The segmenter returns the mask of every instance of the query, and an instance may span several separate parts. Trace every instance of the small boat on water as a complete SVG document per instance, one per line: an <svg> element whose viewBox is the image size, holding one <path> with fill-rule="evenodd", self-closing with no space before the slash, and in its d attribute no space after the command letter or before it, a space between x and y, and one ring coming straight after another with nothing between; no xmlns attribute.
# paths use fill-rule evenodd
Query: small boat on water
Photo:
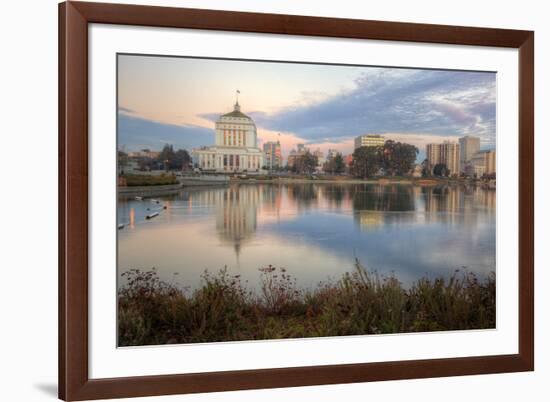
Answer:
<svg viewBox="0 0 550 402"><path fill-rule="evenodd" d="M161 202L157 199L151 199L150 201L158 204Z"/></svg>
<svg viewBox="0 0 550 402"><path fill-rule="evenodd" d="M133 198L137 201L142 201L143 199L143 197L139 196L137 196Z"/></svg>
<svg viewBox="0 0 550 402"><path fill-rule="evenodd" d="M159 215L159 212L154 212L146 216L146 220L147 218L148 220L153 218Z"/></svg>

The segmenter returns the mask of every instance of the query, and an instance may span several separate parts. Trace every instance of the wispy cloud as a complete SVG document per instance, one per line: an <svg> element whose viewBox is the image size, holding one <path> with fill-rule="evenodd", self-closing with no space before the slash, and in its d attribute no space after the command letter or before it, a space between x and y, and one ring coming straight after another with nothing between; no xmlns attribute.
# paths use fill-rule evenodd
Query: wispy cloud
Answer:
<svg viewBox="0 0 550 402"><path fill-rule="evenodd" d="M355 88L324 100L303 105L291 106L270 114L259 111L249 113L260 127L276 131L293 132L299 137L311 142L328 141L336 143L347 138L364 133L386 133L417 134L444 136L461 136L466 134L480 136L484 143L495 143L496 91L495 75L491 73L425 70L375 69L362 75L355 82ZM207 114L210 119L215 115Z"/></svg>

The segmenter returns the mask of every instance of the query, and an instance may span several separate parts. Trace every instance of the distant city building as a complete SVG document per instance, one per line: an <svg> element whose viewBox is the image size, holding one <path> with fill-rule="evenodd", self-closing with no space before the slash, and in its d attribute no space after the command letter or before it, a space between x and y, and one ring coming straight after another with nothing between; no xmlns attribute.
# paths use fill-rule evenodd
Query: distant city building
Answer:
<svg viewBox="0 0 550 402"><path fill-rule="evenodd" d="M297 144L296 149L291 150L287 158L287 166L290 168L294 167L297 158L309 152L317 158L317 165L316 170L318 171L322 170L322 167L326 160L323 153L319 148L313 152L307 147L303 144Z"/></svg>
<svg viewBox="0 0 550 402"><path fill-rule="evenodd" d="M493 150L487 150L485 151L481 151L475 154L471 159L468 166L469 167L469 171L479 177L486 175L496 175L496 152Z"/></svg>
<svg viewBox="0 0 550 402"><path fill-rule="evenodd" d="M431 169L433 169L436 164L445 164L451 175L459 174L460 170L460 148L459 144L446 141L444 143L438 144L428 144L426 148L426 156Z"/></svg>
<svg viewBox="0 0 550 402"><path fill-rule="evenodd" d="M274 142L268 142L263 144L263 148L265 159L265 165L267 169L271 170L275 168L279 168L282 167L282 155L280 141Z"/></svg>
<svg viewBox="0 0 550 402"><path fill-rule="evenodd" d="M289 154L287 158L287 165L290 169L291 168L293 167L298 157L304 154L310 150L304 145L306 144L297 144L296 149L292 149Z"/></svg>
<svg viewBox="0 0 550 402"><path fill-rule="evenodd" d="M215 146L206 146L194 150L194 161L200 169L221 172L239 172L246 171L250 172L259 171L264 164L264 153L257 147L257 131L254 121L248 116L241 112L241 109L237 99L232 112L222 115L215 123Z"/></svg>
<svg viewBox="0 0 550 402"><path fill-rule="evenodd" d="M370 134L368 135L362 135L355 138L355 149L366 146L366 147L377 146L384 146L385 140L381 135Z"/></svg>
<svg viewBox="0 0 550 402"><path fill-rule="evenodd" d="M464 136L459 139L460 151L460 171L464 172L466 166L479 151L480 149L480 138L471 136Z"/></svg>
<svg viewBox="0 0 550 402"><path fill-rule="evenodd" d="M326 160L329 161L335 157L338 153L338 151L334 149L328 149L327 153Z"/></svg>
<svg viewBox="0 0 550 402"><path fill-rule="evenodd" d="M317 158L317 169L318 171L322 170L322 167L326 160L322 151L319 148L311 154Z"/></svg>
<svg viewBox="0 0 550 402"><path fill-rule="evenodd" d="M159 157L161 152L157 151L152 151L149 149L142 149L142 150L134 152L129 152L128 155L129 158L144 158L155 159Z"/></svg>

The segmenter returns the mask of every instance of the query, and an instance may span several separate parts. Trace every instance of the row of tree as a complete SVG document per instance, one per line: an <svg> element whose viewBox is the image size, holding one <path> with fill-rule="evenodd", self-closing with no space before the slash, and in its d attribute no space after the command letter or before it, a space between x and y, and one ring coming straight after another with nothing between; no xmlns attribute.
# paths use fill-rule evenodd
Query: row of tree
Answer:
<svg viewBox="0 0 550 402"><path fill-rule="evenodd" d="M408 174L414 167L417 155L419 151L414 145L398 142L391 140L387 140L383 146L374 147L370 146L357 148L353 154L353 159L351 169L351 173L358 177L367 178L375 175L382 171L385 175L399 176Z"/></svg>
<svg viewBox="0 0 550 402"><path fill-rule="evenodd" d="M308 149L304 153L294 157L294 162L289 168L290 171L300 174L310 174L314 172L319 165L319 161L317 156L313 154ZM338 174L345 172L346 167L342 153L337 153L336 155L325 162L322 167L325 173Z"/></svg>
<svg viewBox="0 0 550 402"><path fill-rule="evenodd" d="M157 157L152 158L144 156L137 158L138 166L140 170L184 170L191 169L191 157L186 149L182 149L174 150L173 145L168 145L167 143ZM118 163L122 168L128 164L129 160L128 154L126 152L119 150L118 153Z"/></svg>
<svg viewBox="0 0 550 402"><path fill-rule="evenodd" d="M336 174L340 174L345 172L346 167L344 159L342 154L340 153L336 153L336 155L326 161L323 167L323 170L327 173Z"/></svg>
<svg viewBox="0 0 550 402"><path fill-rule="evenodd" d="M162 162L164 166L165 170L186 170L191 168L191 164L192 160L187 150L183 149L179 149L176 151L174 151L173 145L165 145L158 158L158 160Z"/></svg>

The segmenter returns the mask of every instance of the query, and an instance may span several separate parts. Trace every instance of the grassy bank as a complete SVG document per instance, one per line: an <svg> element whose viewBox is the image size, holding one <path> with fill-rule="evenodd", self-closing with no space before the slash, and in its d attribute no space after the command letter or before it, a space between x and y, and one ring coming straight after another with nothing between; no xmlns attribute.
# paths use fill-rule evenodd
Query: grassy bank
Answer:
<svg viewBox="0 0 550 402"><path fill-rule="evenodd" d="M161 281L155 271L131 270L123 274L127 284L119 290L118 307L119 346L292 338L473 329L495 328L495 274L481 280L471 273L457 271L449 278L421 279L406 289L395 276L383 277L367 270L357 262L354 272L345 274L336 282L319 284L315 289L307 290L298 288L294 279L284 270L270 266L260 269L260 290L254 293L243 284L239 276L230 276L225 269L215 274L207 272L203 274L201 287L191 292L177 286Z"/></svg>
<svg viewBox="0 0 550 402"><path fill-rule="evenodd" d="M171 174L162 174L160 175L123 175L127 187L145 186L166 185L176 184L178 183L175 175Z"/></svg>

